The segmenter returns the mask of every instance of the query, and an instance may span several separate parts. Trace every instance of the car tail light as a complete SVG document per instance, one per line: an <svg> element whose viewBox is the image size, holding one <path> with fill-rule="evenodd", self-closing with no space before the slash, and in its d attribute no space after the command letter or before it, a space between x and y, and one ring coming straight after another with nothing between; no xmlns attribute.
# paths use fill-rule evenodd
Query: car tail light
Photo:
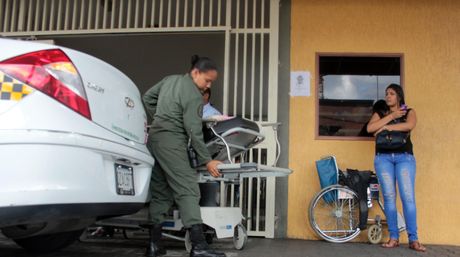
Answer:
<svg viewBox="0 0 460 257"><path fill-rule="evenodd" d="M59 49L52 49L34 52L19 56L0 62L0 70L12 77L25 83L50 96L61 103L87 118L91 120L91 115L87 98L80 75L73 64L64 52Z"/></svg>

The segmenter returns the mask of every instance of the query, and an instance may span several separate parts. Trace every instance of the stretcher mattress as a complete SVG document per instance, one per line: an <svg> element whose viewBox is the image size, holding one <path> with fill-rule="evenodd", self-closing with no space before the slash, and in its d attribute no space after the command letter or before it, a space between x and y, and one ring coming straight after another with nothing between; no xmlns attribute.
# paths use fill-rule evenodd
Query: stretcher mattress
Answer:
<svg viewBox="0 0 460 257"><path fill-rule="evenodd" d="M230 159L246 151L251 147L261 142L263 138L260 133L259 127L255 122L238 117L234 117L223 121L216 121L211 123L205 122L203 126L203 132L204 140L213 159L215 159L223 161L228 160L228 154L226 146L222 139L223 138L229 147L230 153Z"/></svg>

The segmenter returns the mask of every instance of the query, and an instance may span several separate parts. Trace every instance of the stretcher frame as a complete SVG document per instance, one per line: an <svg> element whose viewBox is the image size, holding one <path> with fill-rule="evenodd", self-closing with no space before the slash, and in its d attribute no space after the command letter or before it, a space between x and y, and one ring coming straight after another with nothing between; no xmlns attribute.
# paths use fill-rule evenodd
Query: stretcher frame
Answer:
<svg viewBox="0 0 460 257"><path fill-rule="evenodd" d="M282 177L287 176L293 172L289 169L271 166L250 162L234 163L233 158L246 152L263 141L266 137L258 131L250 129L239 127L232 128L220 134L213 128L222 121L212 120L204 120L205 125L213 132L216 137L207 143L208 148L215 146L220 146L221 151L225 152L225 159L221 159L224 163L218 165L221 176L216 178L211 176L207 171L206 167L197 167L197 179L198 183L214 182L222 182L225 184L240 183L243 178L264 177ZM205 232L208 243L211 243L214 233L217 239L228 238L233 238L234 248L240 250L244 248L247 242L247 233L245 228L242 223L243 218L241 207L205 206L200 207L203 223L214 232L206 231ZM145 228L148 223L148 212L145 208L135 214L103 220L96 222L96 226L109 226L123 229L124 237L128 237L127 230L133 230ZM184 241L187 252L191 250L191 244L189 232L185 229L180 218L180 214L178 210L173 210L171 217L163 223L163 236L177 240ZM252 142L230 142L229 137L242 134L253 136ZM178 236L176 232L185 231L185 236ZM221 203L226 196L221 194Z"/></svg>

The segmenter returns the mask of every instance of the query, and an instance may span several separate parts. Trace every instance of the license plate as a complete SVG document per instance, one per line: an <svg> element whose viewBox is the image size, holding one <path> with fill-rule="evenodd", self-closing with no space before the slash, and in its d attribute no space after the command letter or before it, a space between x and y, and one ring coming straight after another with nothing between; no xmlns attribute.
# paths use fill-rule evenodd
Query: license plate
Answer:
<svg viewBox="0 0 460 257"><path fill-rule="evenodd" d="M135 195L134 186L133 172L133 168L132 167L120 164L115 164L116 191L118 195Z"/></svg>

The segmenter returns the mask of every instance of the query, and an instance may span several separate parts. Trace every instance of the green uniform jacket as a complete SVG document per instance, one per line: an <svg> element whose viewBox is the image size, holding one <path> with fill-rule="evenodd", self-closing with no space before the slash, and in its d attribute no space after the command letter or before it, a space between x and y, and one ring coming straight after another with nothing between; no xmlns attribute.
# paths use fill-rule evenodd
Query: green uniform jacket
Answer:
<svg viewBox="0 0 460 257"><path fill-rule="evenodd" d="M191 138L191 143L197 154L200 164L206 163L210 161L211 157L203 139L202 126L202 119L203 101L201 92L192 80L189 74L183 75L173 75L166 77L147 91L143 96L143 100L147 111L153 120L149 135L154 141L171 144L186 149L189 138Z"/></svg>

